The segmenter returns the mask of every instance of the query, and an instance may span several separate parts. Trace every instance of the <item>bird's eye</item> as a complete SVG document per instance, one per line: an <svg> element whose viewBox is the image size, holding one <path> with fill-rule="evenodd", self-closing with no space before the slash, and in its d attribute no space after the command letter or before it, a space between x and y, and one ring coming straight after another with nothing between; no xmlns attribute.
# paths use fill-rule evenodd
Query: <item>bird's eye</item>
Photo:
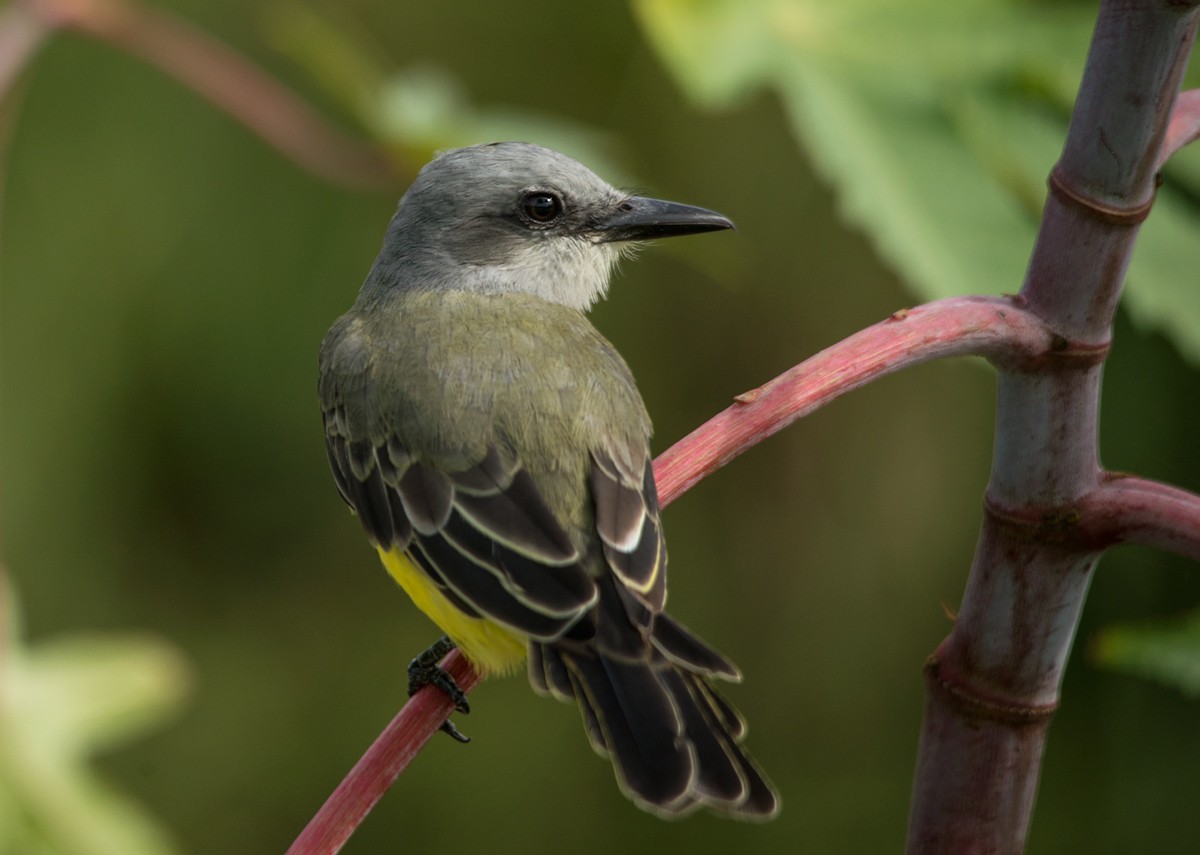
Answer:
<svg viewBox="0 0 1200 855"><path fill-rule="evenodd" d="M563 203L560 197L553 193L545 191L534 191L526 194L521 201L521 210L525 217L533 223L546 224L553 222L563 213Z"/></svg>

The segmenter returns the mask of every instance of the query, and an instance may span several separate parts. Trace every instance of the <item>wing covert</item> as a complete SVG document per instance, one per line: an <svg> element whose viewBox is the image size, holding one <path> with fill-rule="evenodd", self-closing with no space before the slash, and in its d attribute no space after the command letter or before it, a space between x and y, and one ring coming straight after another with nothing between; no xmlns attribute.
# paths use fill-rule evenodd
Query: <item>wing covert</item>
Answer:
<svg viewBox="0 0 1200 855"><path fill-rule="evenodd" d="M450 473L410 452L395 436L381 443L344 437L345 416L326 412L326 447L339 492L358 516L370 540L381 549L406 551L450 600L472 616L483 616L539 639L558 638L597 601L597 586L584 567L584 558L544 500L531 476L514 456L493 445L476 465Z"/></svg>
<svg viewBox="0 0 1200 855"><path fill-rule="evenodd" d="M591 452L592 463L589 480L595 506L596 528L601 540L606 562L619 581L655 614L662 610L666 593L666 555L652 465L648 454L643 455L637 465L601 449Z"/></svg>

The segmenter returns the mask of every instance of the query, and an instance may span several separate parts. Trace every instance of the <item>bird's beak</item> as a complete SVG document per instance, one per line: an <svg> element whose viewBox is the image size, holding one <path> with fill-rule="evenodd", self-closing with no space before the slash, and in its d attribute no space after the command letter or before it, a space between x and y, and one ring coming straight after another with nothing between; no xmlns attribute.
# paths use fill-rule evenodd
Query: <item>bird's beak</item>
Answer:
<svg viewBox="0 0 1200 855"><path fill-rule="evenodd" d="M637 196L632 196L625 199L612 214L595 225L600 241L607 242L649 239L714 231L734 228L733 222L724 216L706 209L672 202Z"/></svg>

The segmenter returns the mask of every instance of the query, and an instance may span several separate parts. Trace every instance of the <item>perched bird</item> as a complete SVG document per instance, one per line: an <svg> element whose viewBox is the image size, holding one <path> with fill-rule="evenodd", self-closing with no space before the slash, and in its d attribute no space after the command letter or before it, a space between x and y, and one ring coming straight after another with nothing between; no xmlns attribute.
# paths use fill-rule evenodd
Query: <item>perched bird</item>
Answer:
<svg viewBox="0 0 1200 855"><path fill-rule="evenodd" d="M773 788L741 746L745 722L711 685L712 679L741 679L733 663L665 614L666 558L650 453L651 423L627 364L583 315L606 292L614 264L634 241L732 228L730 220L709 210L622 193L562 153L525 143L505 142L447 151L423 168L401 201L355 304L330 330L321 346L319 391L328 453L339 492L357 515L390 574L448 638L414 661L415 675L437 682L466 710L465 699L444 673L428 667L456 645L481 674L509 672L527 659L530 682L539 692L579 703L590 744L613 763L619 787L640 807L665 817L677 817L699 807L746 819L769 819L779 808Z"/></svg>

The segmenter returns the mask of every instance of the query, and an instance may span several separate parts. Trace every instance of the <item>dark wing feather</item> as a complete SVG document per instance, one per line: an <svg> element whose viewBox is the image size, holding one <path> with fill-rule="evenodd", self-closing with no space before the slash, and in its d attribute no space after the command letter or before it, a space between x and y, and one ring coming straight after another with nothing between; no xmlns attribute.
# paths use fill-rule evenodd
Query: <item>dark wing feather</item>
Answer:
<svg viewBox="0 0 1200 855"><path fill-rule="evenodd" d="M344 444L344 438L337 435L331 437L327 433L325 445L330 465L339 494L345 502L353 507L349 483L344 473L348 468L348 462L345 457Z"/></svg>
<svg viewBox="0 0 1200 855"><path fill-rule="evenodd" d="M343 443L342 447L346 452L347 467L342 473L349 486L351 506L356 510L365 530L370 538L381 545L394 545L403 547L408 537L397 538L398 534L405 535L408 530L408 525L398 531L393 522L393 502L399 505L399 496L390 495L378 466L374 465L374 457L366 459L360 446L355 443Z"/></svg>
<svg viewBox="0 0 1200 855"><path fill-rule="evenodd" d="M574 689L567 669L558 650L549 645L533 644L530 648L530 657L528 665L531 683L539 693L550 695L561 701L569 702L574 699Z"/></svg>
<svg viewBox="0 0 1200 855"><path fill-rule="evenodd" d="M406 554L433 582L442 594L457 608L470 617L478 618L483 616L464 600L453 590L449 586L436 568L420 549L411 548Z"/></svg>
<svg viewBox="0 0 1200 855"><path fill-rule="evenodd" d="M451 480L432 466L416 461L399 478L395 490L402 504L405 515L418 535L433 536L440 532L449 518L453 507L454 490Z"/></svg>
<svg viewBox="0 0 1200 855"><path fill-rule="evenodd" d="M471 616L484 616L536 638L549 639L561 636L593 605L597 597L596 585L584 567L583 555L572 544L519 461L492 447L476 465L451 473L416 457L393 436L383 443L346 439L344 414L326 413L326 446L339 491L358 516L371 541L381 548L405 550L448 598Z"/></svg>
<svg viewBox="0 0 1200 855"><path fill-rule="evenodd" d="M487 532L508 548L543 564L569 565L578 561L579 555L559 521L547 504L530 476L523 468L503 466L498 450L493 447L479 464L466 472L451 474L456 488L455 504L459 511L476 527Z"/></svg>
<svg viewBox="0 0 1200 855"><path fill-rule="evenodd" d="M624 586L636 595L654 614L662 610L666 592L666 555L651 461L646 453L641 454L638 469L631 463L621 463L619 457L604 450L593 450L589 481L595 506L596 526L609 567Z"/></svg>
<svg viewBox="0 0 1200 855"><path fill-rule="evenodd" d="M536 603L536 610L554 617L576 619L579 615L582 604L590 603L595 597L595 583L576 565L547 565L526 557L506 548L474 525L460 513L457 504L442 530L442 536L464 556L489 573L507 594L520 602Z"/></svg>
<svg viewBox="0 0 1200 855"><path fill-rule="evenodd" d="M537 638L553 638L559 636L569 624L569 618L547 615L529 606L511 595L495 575L466 558L450 541L439 535L427 537L416 536L409 554L420 555L424 559L419 565L437 574L454 594L466 602L473 612Z"/></svg>

